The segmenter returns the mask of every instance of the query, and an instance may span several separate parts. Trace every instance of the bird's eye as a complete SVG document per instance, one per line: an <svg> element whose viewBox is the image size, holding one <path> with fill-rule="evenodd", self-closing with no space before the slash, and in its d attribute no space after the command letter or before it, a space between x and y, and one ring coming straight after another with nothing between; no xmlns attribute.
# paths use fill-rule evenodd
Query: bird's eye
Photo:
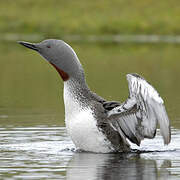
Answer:
<svg viewBox="0 0 180 180"><path fill-rule="evenodd" d="M50 48L52 47L48 45L45 47Z"/></svg>

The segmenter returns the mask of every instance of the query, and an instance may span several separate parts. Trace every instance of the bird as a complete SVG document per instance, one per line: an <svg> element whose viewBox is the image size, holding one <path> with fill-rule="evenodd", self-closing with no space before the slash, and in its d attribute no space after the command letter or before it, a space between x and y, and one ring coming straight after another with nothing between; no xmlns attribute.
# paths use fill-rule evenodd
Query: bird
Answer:
<svg viewBox="0 0 180 180"><path fill-rule="evenodd" d="M131 142L139 146L144 138L148 138L151 139L155 137L158 126L159 127L165 145L169 145L171 138L171 134L170 123L163 100L153 86L149 83L141 76L135 73L128 74L126 75L129 89L129 95L126 101L122 102L106 100L90 90L86 82L84 70L75 52L71 46L62 40L52 39L47 39L37 43L33 43L22 41L18 41L18 43L28 48L36 51L55 68L63 80L64 88L63 94L65 110L65 123L67 131L77 150L96 153L131 152Z"/></svg>

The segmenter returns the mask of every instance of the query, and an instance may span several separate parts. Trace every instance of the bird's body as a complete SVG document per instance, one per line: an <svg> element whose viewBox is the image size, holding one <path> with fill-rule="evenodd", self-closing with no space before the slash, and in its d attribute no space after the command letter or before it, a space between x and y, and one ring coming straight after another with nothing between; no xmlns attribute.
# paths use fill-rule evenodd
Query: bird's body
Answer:
<svg viewBox="0 0 180 180"><path fill-rule="evenodd" d="M65 116L65 120L67 131L77 148L86 151L101 153L117 152L130 151L130 146L127 139L139 146L142 139L147 138L153 138L156 133L157 124L160 124L161 133L164 139L164 143L167 144L170 142L170 131L169 120L164 107L162 98L159 95L155 89L140 76L135 74L130 74L126 76L129 84L129 97L126 101L122 103L111 101L107 101L94 93L87 86L85 79L84 71L80 63L76 54L71 47L62 41L58 40L46 40L37 44L20 42L20 44L37 51L54 66L61 76L64 82L64 94Z"/></svg>
<svg viewBox="0 0 180 180"><path fill-rule="evenodd" d="M78 89L78 88L73 89L73 82L68 82L68 81L64 83L64 93L65 115L65 120L67 131L75 145L77 147L86 151L105 152L109 152L109 149L105 140L106 138L103 133L99 131L97 124L97 121L92 108L93 105L91 101L86 101L86 99L80 98L83 97L82 91L81 93ZM80 96L78 94L80 93Z"/></svg>

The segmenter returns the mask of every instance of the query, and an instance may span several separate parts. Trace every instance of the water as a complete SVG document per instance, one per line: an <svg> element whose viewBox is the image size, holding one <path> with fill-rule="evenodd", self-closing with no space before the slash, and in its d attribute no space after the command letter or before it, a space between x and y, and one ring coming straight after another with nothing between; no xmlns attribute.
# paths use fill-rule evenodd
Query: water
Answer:
<svg viewBox="0 0 180 180"><path fill-rule="evenodd" d="M172 140L169 146L163 146L163 142L158 130L156 138L152 140L144 140L139 148L132 144L132 149L138 149L139 151L127 154L107 154L77 153L73 144L67 135L64 125L63 84L58 75L50 65L34 52L26 49L16 44L11 44L3 42L0 46L0 179L83 179L91 180L98 179L125 179L129 180L158 179L163 180L170 179L175 180L180 178L180 98L179 94L180 90L180 85L179 81L180 73L179 69L180 65L179 59L180 55L178 45L162 45L103 44L72 44L73 48L78 52L78 55L85 69L87 81L91 89L107 99L121 101L125 100L128 94L127 82L125 76L127 73L134 72L141 74L150 82L154 85L165 101L167 111L171 121L172 129Z"/></svg>
<svg viewBox="0 0 180 180"><path fill-rule="evenodd" d="M1 179L67 179L71 180L80 179L86 179L91 180L98 179L110 179L114 180L119 179L137 180L142 179L142 180L153 179L176 179L180 178L180 130L172 129L172 142L168 147L164 147L159 132L154 140L144 140L140 148L133 146L131 148L138 148L141 152L136 152L125 154L108 154L82 153L75 152L73 144L67 135L65 127L0 127L0 136L1 140L0 145L0 175Z"/></svg>

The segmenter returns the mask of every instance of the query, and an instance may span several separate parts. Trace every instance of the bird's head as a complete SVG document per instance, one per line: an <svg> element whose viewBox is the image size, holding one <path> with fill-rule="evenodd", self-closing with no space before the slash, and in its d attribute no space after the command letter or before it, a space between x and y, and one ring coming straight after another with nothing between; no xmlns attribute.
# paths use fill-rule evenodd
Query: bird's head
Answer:
<svg viewBox="0 0 180 180"><path fill-rule="evenodd" d="M17 42L20 44L26 47L36 51L43 57L51 64L52 64L59 73L64 81L66 81L71 78L74 78L81 79L84 74L82 67L75 52L74 51L68 44L61 40L51 39L47 39L49 40L45 40L39 43L32 43L21 41Z"/></svg>

